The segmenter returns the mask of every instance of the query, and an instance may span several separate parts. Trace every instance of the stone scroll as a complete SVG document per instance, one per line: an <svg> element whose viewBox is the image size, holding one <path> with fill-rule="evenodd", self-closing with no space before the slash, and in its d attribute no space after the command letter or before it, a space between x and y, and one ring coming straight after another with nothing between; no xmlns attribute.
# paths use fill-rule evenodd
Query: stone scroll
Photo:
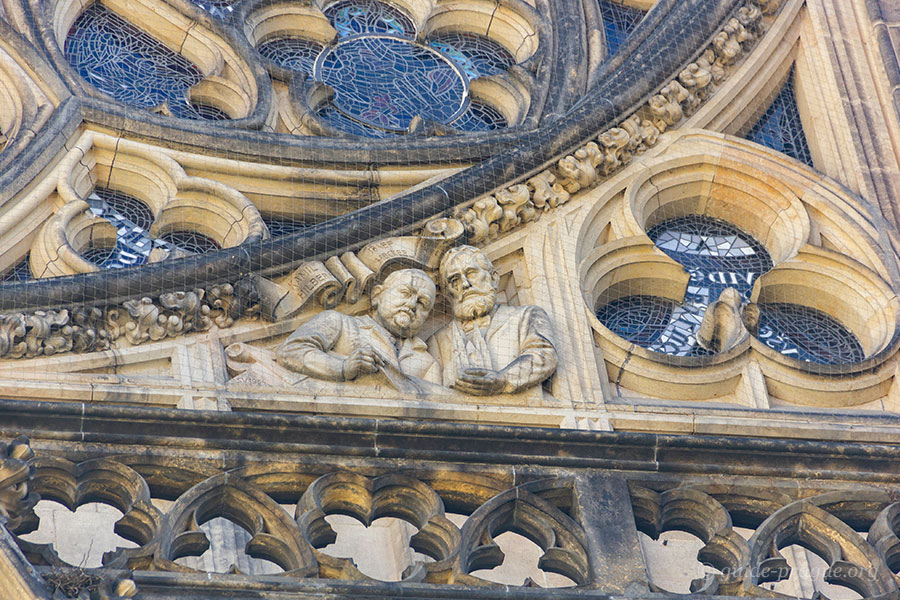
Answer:
<svg viewBox="0 0 900 600"><path fill-rule="evenodd" d="M326 309L334 308L342 302L354 304L369 293L373 285L388 273L399 268L419 268L429 271L435 271L444 252L459 241L464 234L464 224L454 219L435 219L426 224L420 235L385 238L368 244L356 252L348 252L322 260L303 262L283 283L261 282L261 312L267 319L275 321L292 316L309 304L314 303Z"/></svg>

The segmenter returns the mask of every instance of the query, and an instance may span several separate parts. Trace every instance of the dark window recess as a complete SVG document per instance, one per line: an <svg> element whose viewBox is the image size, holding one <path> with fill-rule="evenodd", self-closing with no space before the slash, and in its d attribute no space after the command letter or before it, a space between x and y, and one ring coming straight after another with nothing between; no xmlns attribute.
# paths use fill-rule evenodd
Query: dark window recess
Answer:
<svg viewBox="0 0 900 600"><path fill-rule="evenodd" d="M607 51L607 58L615 54L620 48L645 16L646 12L609 1L599 0L599 7L605 35Z"/></svg>
<svg viewBox="0 0 900 600"><path fill-rule="evenodd" d="M794 89L794 75L792 71L778 94L756 123L750 129L745 138L783 153L810 166L814 166L808 143L803 129Z"/></svg>

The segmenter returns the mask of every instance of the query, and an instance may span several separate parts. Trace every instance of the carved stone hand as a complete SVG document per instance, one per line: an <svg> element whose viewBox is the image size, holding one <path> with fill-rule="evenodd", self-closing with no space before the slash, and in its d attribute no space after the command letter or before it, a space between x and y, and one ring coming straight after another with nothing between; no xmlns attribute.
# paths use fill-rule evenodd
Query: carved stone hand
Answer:
<svg viewBox="0 0 900 600"><path fill-rule="evenodd" d="M452 387L467 394L487 396L512 392L513 388L506 376L502 371L480 368L468 368L463 371L455 382Z"/></svg>
<svg viewBox="0 0 900 600"><path fill-rule="evenodd" d="M342 376L345 381L355 380L361 374L369 374L377 372L380 366L384 364L383 358L374 350L370 348L362 348L353 351L343 362L341 370Z"/></svg>

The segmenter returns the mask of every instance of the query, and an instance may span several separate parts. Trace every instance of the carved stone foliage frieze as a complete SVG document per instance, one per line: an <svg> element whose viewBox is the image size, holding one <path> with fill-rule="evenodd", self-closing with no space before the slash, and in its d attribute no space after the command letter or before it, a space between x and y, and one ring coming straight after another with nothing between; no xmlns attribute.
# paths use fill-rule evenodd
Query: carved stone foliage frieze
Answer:
<svg viewBox="0 0 900 600"><path fill-rule="evenodd" d="M28 358L54 355L67 352L87 352L107 350L125 342L132 345L174 337L188 333L208 331L214 324L219 327L228 327L239 317L247 315L255 302L255 288L250 280L242 280L234 284L213 285L207 289L198 288L183 292L170 292L154 298L146 297L127 301L116 307L87 307L6 314L0 315L0 358Z"/></svg>
<svg viewBox="0 0 900 600"><path fill-rule="evenodd" d="M675 128L713 94L764 32L781 5L781 0L751 0L739 9L696 61L690 63L674 78L666 84L641 107L614 127L602 132L583 146L558 160L556 164L521 182L476 200L469 205L457 208L455 214L466 226L469 242L478 244L487 242L523 224L537 220L543 213L566 203L572 195L592 189L631 162L634 157L654 147L662 133Z"/></svg>

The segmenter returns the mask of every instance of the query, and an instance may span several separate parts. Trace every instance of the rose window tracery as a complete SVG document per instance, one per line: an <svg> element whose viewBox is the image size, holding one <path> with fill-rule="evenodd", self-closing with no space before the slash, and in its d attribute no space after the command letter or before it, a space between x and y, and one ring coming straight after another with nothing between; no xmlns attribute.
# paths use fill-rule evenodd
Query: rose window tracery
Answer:
<svg viewBox="0 0 900 600"><path fill-rule="evenodd" d="M329 45L294 34L271 37L256 46L261 55L281 67L305 74L312 80L328 86L334 91L333 98L314 108L317 117L340 131L370 137L382 137L406 133L419 120L441 124L460 131L483 131L505 127L510 124L501 110L474 94L470 84L478 78L503 75L516 61L511 52L497 41L476 33L441 29L423 36L411 18L398 8L378 1L342 0L325 8L323 13L337 34Z"/></svg>
<svg viewBox="0 0 900 600"><path fill-rule="evenodd" d="M773 262L765 247L751 236L725 221L701 215L690 215L667 220L649 229L647 234L657 247L687 270L689 279L682 302L643 294L620 297L602 305L596 313L600 321L623 338L653 351L675 356L702 356L715 353L698 342L698 334L711 304L728 288L735 288L744 302L750 301L756 280L774 267ZM865 355L857 338L836 319L817 309L785 302L759 303L760 319L757 337L768 346L788 356L808 362L835 364L861 361Z"/></svg>
<svg viewBox="0 0 900 600"><path fill-rule="evenodd" d="M190 100L189 89L205 78L199 68L190 61L104 6L99 2L94 2L78 17L69 31L64 50L70 65L87 81L99 90L128 105L156 110L186 119L223 120L229 118L228 114L216 107Z"/></svg>
<svg viewBox="0 0 900 600"><path fill-rule="evenodd" d="M109 244L107 240L93 239L87 249L80 251L83 257L105 269L121 268L147 263L154 248L159 248L167 252L194 253L202 253L219 249L220 245L211 238L198 232L183 230L173 230L155 238L150 232L154 219L152 211L145 203L134 197L115 190L96 187L88 199L88 204L93 215L106 219L116 230L115 244Z"/></svg>

